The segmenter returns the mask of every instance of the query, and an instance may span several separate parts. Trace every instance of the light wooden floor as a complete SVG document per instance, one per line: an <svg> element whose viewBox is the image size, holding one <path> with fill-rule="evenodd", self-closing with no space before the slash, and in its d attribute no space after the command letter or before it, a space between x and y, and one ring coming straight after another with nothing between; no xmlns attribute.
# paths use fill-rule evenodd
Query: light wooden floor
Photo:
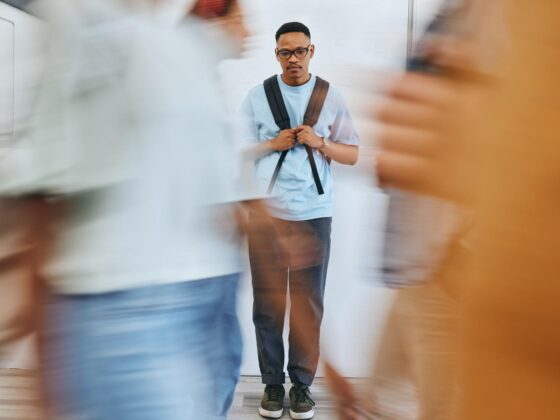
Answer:
<svg viewBox="0 0 560 420"><path fill-rule="evenodd" d="M411 420L415 418L416 406L413 389L410 384L394 383L388 383L379 396L381 407L384 413L383 420ZM229 420L253 420L262 419L257 412L264 388L259 377L242 377L236 391L235 399L230 412ZM327 390L325 379L317 378L311 388L313 398L316 403L314 420L337 420L333 401ZM351 379L350 382L358 389L364 389L364 380ZM286 396L285 403L285 414L283 418L288 419L289 400ZM285 384L287 394L291 385Z"/></svg>
<svg viewBox="0 0 560 420"><path fill-rule="evenodd" d="M41 420L39 398L37 390L37 377L35 371L10 369L0 369L0 420ZM229 416L229 420L254 420L261 419L257 412L264 388L259 377L242 377L236 391L234 402ZM384 408L390 415L384 419L410 420L414 418L414 403L408 388L401 386L395 394L395 390L389 390L389 397L384 399L390 402L389 406ZM332 400L328 394L324 380L319 377L311 389L317 405L315 420L335 420L334 408ZM288 398L285 399L285 407L289 406ZM287 410L284 419L289 419ZM357 386L359 381L353 381ZM288 383L285 391L289 390Z"/></svg>
<svg viewBox="0 0 560 420"><path fill-rule="evenodd" d="M37 420L41 418L40 413L40 402L37 390L37 379L36 374L32 371L27 370L5 369L0 369L0 420Z"/></svg>

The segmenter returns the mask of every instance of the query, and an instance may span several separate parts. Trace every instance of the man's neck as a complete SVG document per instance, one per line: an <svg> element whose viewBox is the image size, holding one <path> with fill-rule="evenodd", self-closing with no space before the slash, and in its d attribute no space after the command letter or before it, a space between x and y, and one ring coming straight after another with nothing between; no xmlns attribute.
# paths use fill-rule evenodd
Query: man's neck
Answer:
<svg viewBox="0 0 560 420"><path fill-rule="evenodd" d="M295 79L286 77L286 75L282 73L282 79L287 85L292 86L300 86L305 84L310 81L311 77L311 73L307 73L307 74Z"/></svg>

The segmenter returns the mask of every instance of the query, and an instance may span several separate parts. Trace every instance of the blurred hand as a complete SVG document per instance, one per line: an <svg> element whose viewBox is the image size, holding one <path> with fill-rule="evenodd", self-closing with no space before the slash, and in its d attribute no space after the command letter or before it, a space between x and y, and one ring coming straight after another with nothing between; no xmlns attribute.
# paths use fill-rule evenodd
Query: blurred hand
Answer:
<svg viewBox="0 0 560 420"><path fill-rule="evenodd" d="M435 64L442 68L444 75L434 75L410 72L405 74L388 92L386 100L377 114L381 127L379 137L380 149L377 160L377 171L381 185L419 192L459 201L469 201L471 194L467 180L474 170L470 151L473 145L472 113L479 109L482 77L478 76L473 66L474 58L473 48L469 44L455 40L451 41L440 41L430 46L430 56Z"/></svg>
<svg viewBox="0 0 560 420"><path fill-rule="evenodd" d="M236 216L239 228L243 233L250 234L254 243L260 243L256 248L260 250L261 256L263 261L274 259L270 264L275 264L295 270L312 267L323 261L320 244L313 234L303 229L293 228L288 235L282 227L282 222L272 216L263 200L253 200L242 203L237 209ZM254 215L249 223L248 216L249 212ZM273 245L278 246L277 250L273 249Z"/></svg>
<svg viewBox="0 0 560 420"><path fill-rule="evenodd" d="M297 140L299 144L304 144L309 146L312 148L319 149L324 146L324 141L322 137L317 136L312 128L305 125L301 125L296 128L297 134Z"/></svg>
<svg viewBox="0 0 560 420"><path fill-rule="evenodd" d="M273 151L278 151L282 152L290 149L294 146L296 139L296 129L289 129L280 131L279 135L274 139L270 140L270 145Z"/></svg>
<svg viewBox="0 0 560 420"><path fill-rule="evenodd" d="M351 384L329 363L325 361L325 373L327 380L327 384L332 397L335 400L337 415L340 420L362 420L375 419L376 415L371 408L368 411L360 406L360 400L356 392Z"/></svg>
<svg viewBox="0 0 560 420"><path fill-rule="evenodd" d="M294 225L289 234L280 236L279 243L288 262L290 269L294 271L316 266L320 264L324 261L324 256L322 246L313 233L304 228L298 228Z"/></svg>

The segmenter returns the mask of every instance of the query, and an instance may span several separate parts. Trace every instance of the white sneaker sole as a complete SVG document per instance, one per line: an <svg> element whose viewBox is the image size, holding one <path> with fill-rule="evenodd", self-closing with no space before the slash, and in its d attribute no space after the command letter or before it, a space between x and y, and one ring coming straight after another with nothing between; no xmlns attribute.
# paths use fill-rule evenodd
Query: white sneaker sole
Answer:
<svg viewBox="0 0 560 420"><path fill-rule="evenodd" d="M273 411L269 411L264 409L261 407L259 407L259 414L263 417L267 418L276 419L280 418L283 416L284 410Z"/></svg>
<svg viewBox="0 0 560 420"><path fill-rule="evenodd" d="M314 414L314 410L304 413L296 413L291 410L290 411L290 417L295 420L304 420L313 418L315 413Z"/></svg>

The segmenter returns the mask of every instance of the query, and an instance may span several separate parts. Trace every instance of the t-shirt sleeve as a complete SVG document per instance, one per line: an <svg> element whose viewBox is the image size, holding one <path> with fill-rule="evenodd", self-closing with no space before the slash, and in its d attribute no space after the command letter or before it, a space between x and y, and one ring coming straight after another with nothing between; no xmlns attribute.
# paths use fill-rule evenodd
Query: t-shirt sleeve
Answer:
<svg viewBox="0 0 560 420"><path fill-rule="evenodd" d="M343 97L337 91L336 95L337 109L334 121L331 127L329 140L338 143L357 146L361 143L358 134L355 129L350 113Z"/></svg>

